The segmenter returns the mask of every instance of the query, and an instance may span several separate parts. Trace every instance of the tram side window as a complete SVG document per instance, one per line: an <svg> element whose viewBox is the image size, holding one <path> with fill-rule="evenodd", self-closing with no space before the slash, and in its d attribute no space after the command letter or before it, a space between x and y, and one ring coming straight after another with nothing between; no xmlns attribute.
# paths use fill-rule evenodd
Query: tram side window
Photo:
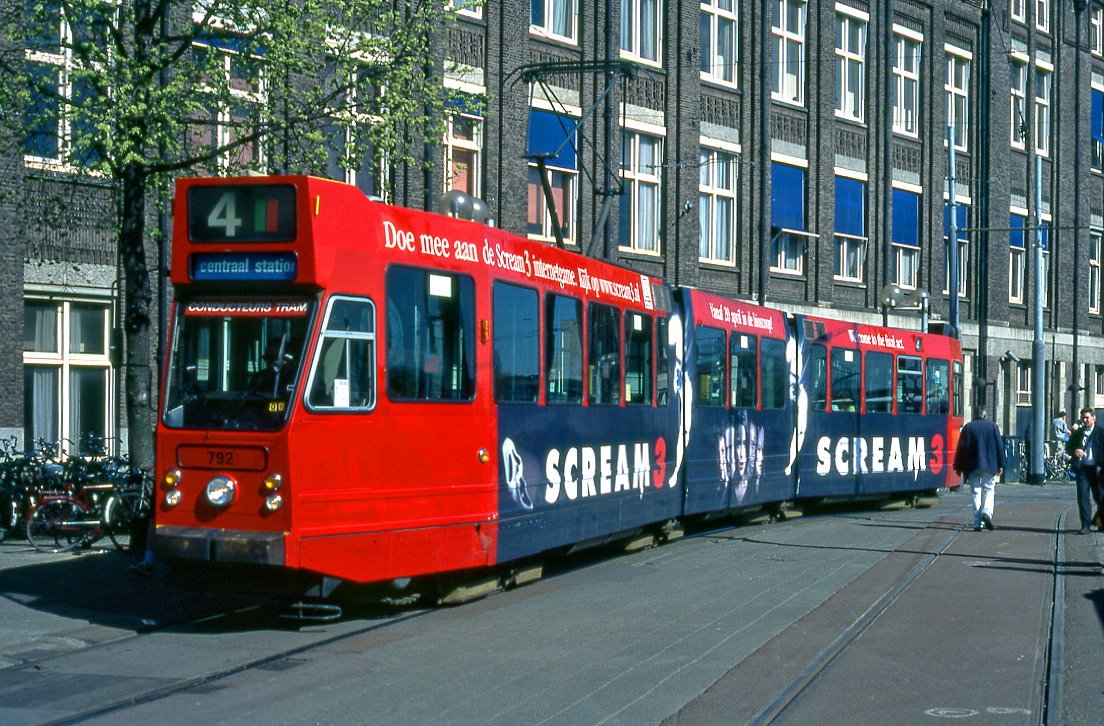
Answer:
<svg viewBox="0 0 1104 726"><path fill-rule="evenodd" d="M780 409L785 407L788 392L789 374L785 356L785 341L771 338L762 338L760 342L761 394L761 408L766 409Z"/></svg>
<svg viewBox="0 0 1104 726"><path fill-rule="evenodd" d="M950 391L949 387L950 375L950 369L949 360L929 359L926 366L926 414L931 415L946 415L950 413Z"/></svg>
<svg viewBox="0 0 1104 726"><path fill-rule="evenodd" d="M493 289L493 350L494 394L496 401L535 403L539 401L540 384L539 335L539 297L536 290L503 282L495 282Z"/></svg>
<svg viewBox="0 0 1104 726"><path fill-rule="evenodd" d="M695 402L704 406L724 406L726 390L725 383L725 368L726 344L724 331L699 325L696 330L695 347L695 371L697 372L695 398Z"/></svg>
<svg viewBox="0 0 1104 726"><path fill-rule="evenodd" d="M865 396L865 412L870 413L892 413L893 395L893 355L889 353L870 351L865 354L864 392Z"/></svg>
<svg viewBox="0 0 1104 726"><path fill-rule="evenodd" d="M853 412L857 410L857 403L859 399L860 375L859 356L858 351L852 349L836 348L831 351L831 411L836 412Z"/></svg>
<svg viewBox="0 0 1104 726"><path fill-rule="evenodd" d="M953 365L952 392L952 415L958 417L962 417L964 408L963 399L963 371L961 362L955 361Z"/></svg>
<svg viewBox="0 0 1104 726"><path fill-rule="evenodd" d="M651 385L652 381L652 317L633 312L627 312L625 318L625 403L635 405L650 405L652 397Z"/></svg>
<svg viewBox="0 0 1104 726"><path fill-rule="evenodd" d="M822 412L827 409L827 385L828 381L827 368L827 357L826 348L822 345L811 345L807 373L809 406L811 411Z"/></svg>
<svg viewBox="0 0 1104 726"><path fill-rule="evenodd" d="M308 389L307 404L313 409L372 409L375 405L375 311L372 301L332 297L319 341L315 366Z"/></svg>
<svg viewBox="0 0 1104 726"><path fill-rule="evenodd" d="M733 333L730 338L730 401L732 406L744 408L755 408L757 404L756 398L758 385L757 377L758 361L756 336L745 334Z"/></svg>
<svg viewBox="0 0 1104 726"><path fill-rule="evenodd" d="M589 377L588 400L589 404L616 405L620 403L622 386L621 379L621 335L620 310L608 305L592 303L588 306L589 332L589 349L588 369Z"/></svg>
<svg viewBox="0 0 1104 726"><path fill-rule="evenodd" d="M551 403L577 404L582 402L583 376L582 311L579 299L550 294L546 297L545 312L545 339L546 402Z"/></svg>
<svg viewBox="0 0 1104 726"><path fill-rule="evenodd" d="M397 400L472 400L475 392L475 348L474 284L470 277L415 268L393 267L387 271L387 384L389 396Z"/></svg>
<svg viewBox="0 0 1104 726"><path fill-rule="evenodd" d="M669 404L670 381L670 364L668 318L657 318L656 326L656 404L664 407Z"/></svg>
<svg viewBox="0 0 1104 726"><path fill-rule="evenodd" d="M899 356L897 360L897 414L920 414L922 409L922 401L923 381L921 368L922 362L919 357Z"/></svg>

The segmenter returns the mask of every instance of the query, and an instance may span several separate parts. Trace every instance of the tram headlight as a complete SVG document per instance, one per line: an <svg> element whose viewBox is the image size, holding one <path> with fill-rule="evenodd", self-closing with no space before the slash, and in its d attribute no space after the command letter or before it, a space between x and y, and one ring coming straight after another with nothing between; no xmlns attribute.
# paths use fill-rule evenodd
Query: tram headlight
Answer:
<svg viewBox="0 0 1104 726"><path fill-rule="evenodd" d="M165 489L170 489L176 486L181 481L182 475L179 469L171 469L166 471L162 480L162 484Z"/></svg>
<svg viewBox="0 0 1104 726"><path fill-rule="evenodd" d="M219 475L210 480L207 485L205 491L206 497L210 504L216 507L223 508L228 507L233 501L235 497L237 486L233 479L223 475Z"/></svg>
<svg viewBox="0 0 1104 726"><path fill-rule="evenodd" d="M170 508L178 506L182 500L182 492L178 489L170 489L164 496L163 501L164 505Z"/></svg>
<svg viewBox="0 0 1104 726"><path fill-rule="evenodd" d="M268 491L275 492L282 486L282 476L278 473L270 473L263 479L263 487Z"/></svg>
<svg viewBox="0 0 1104 726"><path fill-rule="evenodd" d="M271 513L278 511L282 507L283 501L281 495L275 493L266 497L264 504L265 510Z"/></svg>

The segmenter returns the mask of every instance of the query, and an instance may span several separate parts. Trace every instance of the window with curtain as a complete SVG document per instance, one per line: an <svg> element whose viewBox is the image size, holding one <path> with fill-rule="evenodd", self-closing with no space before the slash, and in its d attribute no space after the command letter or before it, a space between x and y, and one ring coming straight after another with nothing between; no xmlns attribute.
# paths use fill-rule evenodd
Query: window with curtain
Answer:
<svg viewBox="0 0 1104 726"><path fill-rule="evenodd" d="M102 448L102 440L114 437L115 424L112 405L114 378L109 352L110 306L105 302L27 299L24 304L24 440L29 447L37 439L62 442L64 451L70 455L92 454Z"/></svg>
<svg viewBox="0 0 1104 726"><path fill-rule="evenodd" d="M1104 171L1104 90L1092 89L1091 94L1091 118L1090 131L1092 143L1091 156L1091 167L1097 171Z"/></svg>
<svg viewBox="0 0 1104 726"><path fill-rule="evenodd" d="M1009 302L1018 303L1024 303L1026 266L1026 257L1024 228L1026 219L1023 215L1010 214L1009 251L1009 283L1008 296Z"/></svg>
<svg viewBox="0 0 1104 726"><path fill-rule="evenodd" d="M701 5L701 73L703 78L713 81L729 84L738 85L737 54L739 33L738 0L702 0Z"/></svg>
<svg viewBox="0 0 1104 726"><path fill-rule="evenodd" d="M967 297L969 249L969 236L967 230L969 226L969 206L959 202L955 207L956 211L956 230L957 244L955 248L958 254L958 297ZM943 237L945 244L950 238L950 204L944 204L944 230ZM944 292L949 292L950 270L949 264L945 264L946 273L945 277ZM947 255L951 253L948 248Z"/></svg>
<svg viewBox="0 0 1104 726"><path fill-rule="evenodd" d="M892 195L892 249L896 284L906 288L916 288L919 283L920 245L920 194L913 192L894 188Z"/></svg>
<svg viewBox="0 0 1104 726"><path fill-rule="evenodd" d="M807 3L803 0L775 0L773 7L772 33L774 37L773 50L772 96L775 100L804 105L805 58L805 42Z"/></svg>
<svg viewBox="0 0 1104 726"><path fill-rule="evenodd" d="M737 188L739 177L739 155L703 146L699 152L699 258L703 261L734 266L738 239L739 217L737 202Z"/></svg>
<svg viewBox="0 0 1104 726"><path fill-rule="evenodd" d="M774 161L772 165L771 218L772 230L772 271L796 274L803 274L806 238L805 205L805 181L806 169Z"/></svg>
<svg viewBox="0 0 1104 726"><path fill-rule="evenodd" d="M894 38L895 54L893 70L895 92L893 111L893 128L895 132L911 136L919 136L920 88L921 54L923 42L922 36L911 31L895 28Z"/></svg>
<svg viewBox="0 0 1104 726"><path fill-rule="evenodd" d="M527 153L545 155L545 172L551 189L561 237L567 243L574 243L578 165L576 149L575 119L539 110L530 110L527 140ZM528 170L528 235L533 239L554 240L556 236L538 164L530 160Z"/></svg>
<svg viewBox="0 0 1104 726"><path fill-rule="evenodd" d="M969 147L968 138L970 127L969 123L970 101L969 90L972 56L969 52L946 44L946 73L945 88L947 96L947 125L955 128L955 149L966 152Z"/></svg>
<svg viewBox="0 0 1104 726"><path fill-rule="evenodd" d="M837 4L836 21L836 115L861 122L864 118L865 96L865 58L867 38L867 21L865 16L859 17L849 8Z"/></svg>
<svg viewBox="0 0 1104 726"><path fill-rule="evenodd" d="M530 31L536 33L575 43L577 31L577 17L578 11L577 0L531 0Z"/></svg>
<svg viewBox="0 0 1104 726"><path fill-rule="evenodd" d="M865 182L837 176L835 182L835 231L836 277L841 280L859 282L863 280L863 271L867 241L864 212Z"/></svg>
<svg viewBox="0 0 1104 726"><path fill-rule="evenodd" d="M634 131L624 130L622 134L621 172L625 192L620 199L619 222L620 248L626 251L654 255L660 253L661 170L663 147L661 137Z"/></svg>
<svg viewBox="0 0 1104 726"><path fill-rule="evenodd" d="M622 55L655 64L661 64L662 32L661 34L662 0L621 0L621 47Z"/></svg>

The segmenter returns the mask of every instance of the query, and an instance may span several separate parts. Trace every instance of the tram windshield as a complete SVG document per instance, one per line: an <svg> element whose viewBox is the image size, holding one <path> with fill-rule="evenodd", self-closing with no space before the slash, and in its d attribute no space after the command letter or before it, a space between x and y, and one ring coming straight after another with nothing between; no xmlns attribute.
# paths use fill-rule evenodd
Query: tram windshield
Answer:
<svg viewBox="0 0 1104 726"><path fill-rule="evenodd" d="M171 427L205 429L276 430L283 426L292 407L303 354L312 305L306 301L212 302L193 301L182 305L173 344L165 402L164 423Z"/></svg>

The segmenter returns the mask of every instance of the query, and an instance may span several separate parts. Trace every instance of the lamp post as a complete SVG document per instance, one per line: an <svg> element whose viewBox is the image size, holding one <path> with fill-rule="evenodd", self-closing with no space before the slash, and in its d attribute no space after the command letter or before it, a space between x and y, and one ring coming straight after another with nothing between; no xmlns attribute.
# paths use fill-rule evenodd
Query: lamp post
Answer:
<svg viewBox="0 0 1104 726"><path fill-rule="evenodd" d="M1078 271L1081 265L1081 137L1082 51L1082 23L1088 0L1073 0L1073 8L1076 16L1075 20L1074 119L1074 189L1073 270ZM1082 388L1080 381L1079 344L1080 283L1075 275L1075 282L1072 287L1072 378L1070 386L1070 411L1076 411L1079 407L1079 392Z"/></svg>
<svg viewBox="0 0 1104 726"><path fill-rule="evenodd" d="M924 288L905 289L894 283L888 283L880 289L880 301L885 308L907 310L919 310L921 314L921 332L928 332L930 293Z"/></svg>

